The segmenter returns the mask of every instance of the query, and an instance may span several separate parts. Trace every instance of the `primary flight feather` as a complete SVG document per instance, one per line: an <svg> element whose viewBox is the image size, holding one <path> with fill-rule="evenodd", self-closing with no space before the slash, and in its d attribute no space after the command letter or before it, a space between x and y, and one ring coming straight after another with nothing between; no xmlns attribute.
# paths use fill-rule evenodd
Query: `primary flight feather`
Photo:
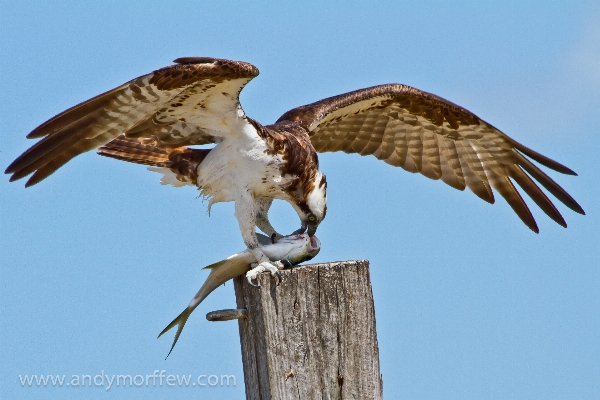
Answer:
<svg viewBox="0 0 600 400"><path fill-rule="evenodd" d="M566 221L536 182L572 210L584 215L583 210L573 198L531 160L564 174L576 175L572 170L522 145L467 110L440 97L400 84L380 85L332 97L287 111L275 124L265 126L246 116L239 102L239 94L245 85L259 73L257 68L248 63L205 57L190 57L176 59L175 64L142 76L62 112L33 130L27 138L42 138L6 168L13 181L32 174L25 186L39 183L75 156L93 149L104 156L152 166L152 170L163 174L162 182L176 186L194 185L210 200L209 207L216 202L235 201L235 212L245 244L259 263L251 276L264 269L275 275L282 266L279 261L270 261L260 249L255 232L256 226L275 241L281 237L268 221L268 212L273 199L281 199L290 203L300 217L301 227L296 233L307 231L312 236L326 215L327 208L325 175L319 170L317 152L339 151L373 156L391 165L444 182L460 191L467 188L487 202L494 203L493 189L504 198L527 226L537 234L538 227L528 207L513 183L519 185L547 215L565 228ZM195 149L187 146L216 143L212 149Z"/></svg>

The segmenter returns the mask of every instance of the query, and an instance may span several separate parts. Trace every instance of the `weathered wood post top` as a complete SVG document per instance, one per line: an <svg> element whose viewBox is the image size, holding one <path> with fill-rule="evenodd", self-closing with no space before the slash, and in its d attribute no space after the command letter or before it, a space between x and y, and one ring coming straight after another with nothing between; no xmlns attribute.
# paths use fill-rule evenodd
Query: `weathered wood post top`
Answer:
<svg viewBox="0 0 600 400"><path fill-rule="evenodd" d="M237 308L247 310L247 318L238 319L247 399L380 399L382 395L382 381L380 370L374 308L368 261L364 260L306 265L282 271L282 283L277 287L276 280L266 273L260 274L258 281L260 288L251 287L242 275L234 280Z"/></svg>

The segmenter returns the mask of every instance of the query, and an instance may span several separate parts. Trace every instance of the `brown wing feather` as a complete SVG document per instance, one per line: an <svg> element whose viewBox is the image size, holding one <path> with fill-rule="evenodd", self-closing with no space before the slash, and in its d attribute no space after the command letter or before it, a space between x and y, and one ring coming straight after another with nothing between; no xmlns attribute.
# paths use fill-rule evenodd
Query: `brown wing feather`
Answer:
<svg viewBox="0 0 600 400"><path fill-rule="evenodd" d="M214 142L214 137L220 133L217 119L239 108L239 93L246 83L258 74L258 70L250 64L220 59L192 57L174 60L177 64L157 70L150 74L142 76L62 112L33 130L27 138L43 138L11 163L5 172L12 175L11 182L34 173L25 186L30 186L44 179L75 156L98 147L111 141L122 133L129 134L133 137L153 140L156 146L170 148L189 145ZM196 113L190 113L195 107L201 109Z"/></svg>
<svg viewBox="0 0 600 400"><path fill-rule="evenodd" d="M310 132L311 141L318 152L341 151L363 155L371 154L389 164L401 167L410 172L418 172L432 179L440 179L451 186L461 190L467 187L479 197L490 203L495 202L492 188L500 194L529 228L537 232L537 225L527 206L512 183L511 178L556 222L566 227L564 220L556 208L530 177L536 180L558 199L576 212L584 214L583 210L570 195L523 155L559 172L576 175L572 170L520 144L467 110L438 96L405 85L391 84L372 87L329 98L288 111L279 118L278 122L288 121L297 122Z"/></svg>
<svg viewBox="0 0 600 400"><path fill-rule="evenodd" d="M138 139L132 139L121 135L98 149L98 154L104 156L124 161L146 165L168 168L176 174L178 180L182 182L188 182L196 184L198 175L197 171L198 167L212 149L193 149L184 147L180 147L173 149L166 149L143 143Z"/></svg>

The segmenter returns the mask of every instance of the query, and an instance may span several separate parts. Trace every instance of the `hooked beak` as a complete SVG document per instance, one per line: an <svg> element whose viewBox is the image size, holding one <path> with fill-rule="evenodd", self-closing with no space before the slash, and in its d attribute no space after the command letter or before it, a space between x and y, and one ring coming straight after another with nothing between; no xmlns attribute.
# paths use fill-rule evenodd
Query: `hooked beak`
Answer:
<svg viewBox="0 0 600 400"><path fill-rule="evenodd" d="M307 231L305 230L307 229L305 225L302 226L297 230L293 232L292 231L292 235L300 235Z"/></svg>
<svg viewBox="0 0 600 400"><path fill-rule="evenodd" d="M302 223L301 228L293 232L292 234L302 234L306 231L310 237L314 236L317 230L318 224L311 224L306 221L302 221Z"/></svg>

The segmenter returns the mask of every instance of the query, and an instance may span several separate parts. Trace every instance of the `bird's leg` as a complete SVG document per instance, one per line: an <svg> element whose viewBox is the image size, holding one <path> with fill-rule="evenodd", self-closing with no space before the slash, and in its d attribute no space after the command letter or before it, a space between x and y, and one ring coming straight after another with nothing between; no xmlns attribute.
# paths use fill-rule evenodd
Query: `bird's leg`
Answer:
<svg viewBox="0 0 600 400"><path fill-rule="evenodd" d="M249 193L245 193L241 196L239 196L235 203L235 211L244 241L248 249L256 259L257 263L246 275L248 280L251 285L256 286L252 281L257 277L260 272L267 271L281 282L281 276L278 269L283 269L283 265L278 261L271 262L260 248L255 232L256 218L255 202L253 196Z"/></svg>
<svg viewBox="0 0 600 400"><path fill-rule="evenodd" d="M264 233L271 238L272 243L277 242L283 235L279 234L272 226L268 219L268 212L272 203L273 199L269 198L259 198L255 200L256 210L256 226Z"/></svg>

